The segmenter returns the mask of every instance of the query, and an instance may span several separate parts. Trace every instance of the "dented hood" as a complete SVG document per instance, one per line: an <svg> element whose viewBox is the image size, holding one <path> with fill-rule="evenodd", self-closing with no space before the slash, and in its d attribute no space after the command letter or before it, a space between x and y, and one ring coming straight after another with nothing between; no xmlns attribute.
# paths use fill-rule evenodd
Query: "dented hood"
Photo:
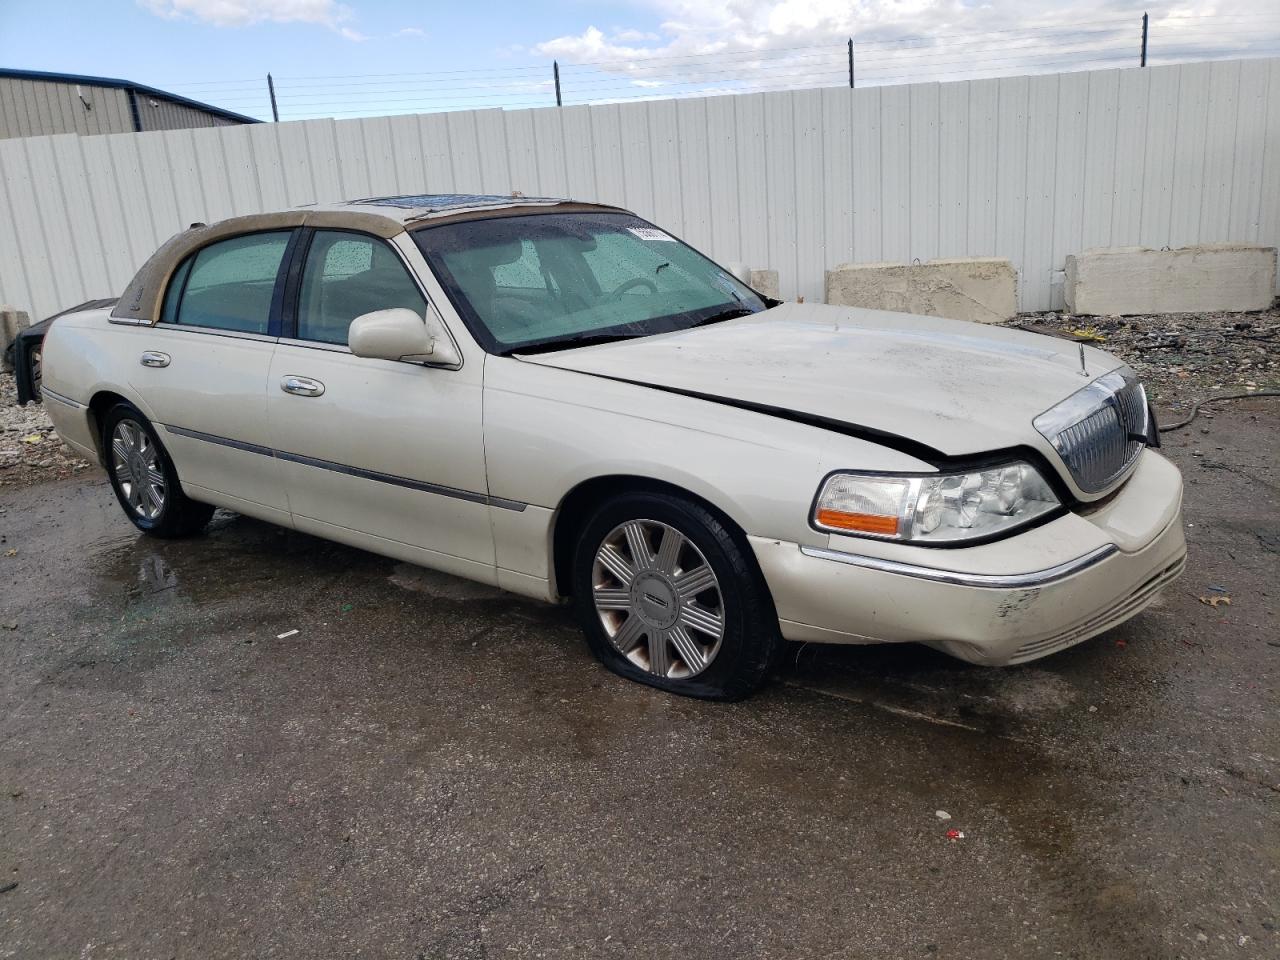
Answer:
<svg viewBox="0 0 1280 960"><path fill-rule="evenodd" d="M1103 351L1085 347L1086 376L1082 376L1077 343L1005 328L916 315L833 306L787 303L749 317L679 332L525 357L527 362L798 414L902 438L948 455L974 454L1024 444L1046 446L1032 424L1034 417L1121 363Z"/></svg>

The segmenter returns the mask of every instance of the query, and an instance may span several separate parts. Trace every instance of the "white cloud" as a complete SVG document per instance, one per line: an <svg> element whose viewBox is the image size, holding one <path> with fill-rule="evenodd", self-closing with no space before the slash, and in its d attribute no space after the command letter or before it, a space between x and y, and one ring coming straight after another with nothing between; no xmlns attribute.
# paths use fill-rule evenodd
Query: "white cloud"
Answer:
<svg viewBox="0 0 1280 960"><path fill-rule="evenodd" d="M620 29L613 32L612 40L619 43L651 41L654 42L661 40L660 35L652 32L643 31L632 29Z"/></svg>
<svg viewBox="0 0 1280 960"><path fill-rule="evenodd" d="M544 55L571 58L576 60L617 59L628 59L650 55L652 51L648 49L624 46L627 41L616 36L608 37L600 30L594 26L588 26L582 34L577 36L563 36L536 45L534 49ZM666 45L669 49L676 44L671 43Z"/></svg>
<svg viewBox="0 0 1280 960"><path fill-rule="evenodd" d="M426 31L419 27L410 26L397 30L393 36L397 37L408 36L426 36Z"/></svg>
<svg viewBox="0 0 1280 960"><path fill-rule="evenodd" d="M266 22L275 23L301 23L317 25L333 30L348 39L359 42L369 37L346 25L353 17L352 10L335 0L137 0L140 6L158 16L168 19L183 19L206 23L220 27L243 27Z"/></svg>

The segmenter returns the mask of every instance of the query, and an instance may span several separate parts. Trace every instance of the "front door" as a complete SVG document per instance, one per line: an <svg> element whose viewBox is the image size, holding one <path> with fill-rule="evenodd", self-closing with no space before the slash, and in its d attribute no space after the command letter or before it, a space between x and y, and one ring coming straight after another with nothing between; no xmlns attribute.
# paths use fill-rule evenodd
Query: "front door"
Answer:
<svg viewBox="0 0 1280 960"><path fill-rule="evenodd" d="M286 255L294 230L251 233L213 243L196 252L179 266L167 287L160 320L154 327L139 328L130 339L137 344L138 356L130 381L157 421L156 427L191 495L286 523L289 517L282 470L271 454L267 422L267 383L278 334L278 320Z"/></svg>
<svg viewBox="0 0 1280 960"><path fill-rule="evenodd" d="M494 581L494 548L490 525L482 436L482 365L477 358L455 370L402 362L355 357L347 347L347 330L354 317L376 310L402 306L424 316L429 303L394 247L380 239L351 231L308 230L303 269L284 322L296 324L292 337L282 338L272 359L267 402L272 445L282 466L296 527L476 579Z"/></svg>

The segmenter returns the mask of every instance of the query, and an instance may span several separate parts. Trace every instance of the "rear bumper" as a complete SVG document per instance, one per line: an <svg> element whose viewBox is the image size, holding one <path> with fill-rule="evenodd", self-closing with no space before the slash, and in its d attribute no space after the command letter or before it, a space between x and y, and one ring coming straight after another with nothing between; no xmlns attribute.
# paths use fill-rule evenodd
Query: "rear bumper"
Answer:
<svg viewBox="0 0 1280 960"><path fill-rule="evenodd" d="M1074 645L1125 621L1147 607L1182 571L1187 555L1180 510L1181 482L1176 470L1156 454L1147 453L1128 485L1094 515L1072 514L1001 543L939 552L899 547L898 557L882 547L876 556L849 551L849 537L821 548L754 538L751 542L777 605L783 636L793 640L842 643L921 642L976 664L1001 665L1024 663ZM1001 569L1001 551L1009 556L1009 565Z"/></svg>

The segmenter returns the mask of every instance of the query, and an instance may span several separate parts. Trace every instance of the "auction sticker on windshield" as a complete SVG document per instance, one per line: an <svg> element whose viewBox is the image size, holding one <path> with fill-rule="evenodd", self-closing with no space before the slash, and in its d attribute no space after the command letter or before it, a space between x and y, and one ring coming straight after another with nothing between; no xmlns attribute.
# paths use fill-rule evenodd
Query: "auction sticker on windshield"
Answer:
<svg viewBox="0 0 1280 960"><path fill-rule="evenodd" d="M642 240L653 240L660 241L675 242L675 238L656 228L641 228L631 227L627 230Z"/></svg>

